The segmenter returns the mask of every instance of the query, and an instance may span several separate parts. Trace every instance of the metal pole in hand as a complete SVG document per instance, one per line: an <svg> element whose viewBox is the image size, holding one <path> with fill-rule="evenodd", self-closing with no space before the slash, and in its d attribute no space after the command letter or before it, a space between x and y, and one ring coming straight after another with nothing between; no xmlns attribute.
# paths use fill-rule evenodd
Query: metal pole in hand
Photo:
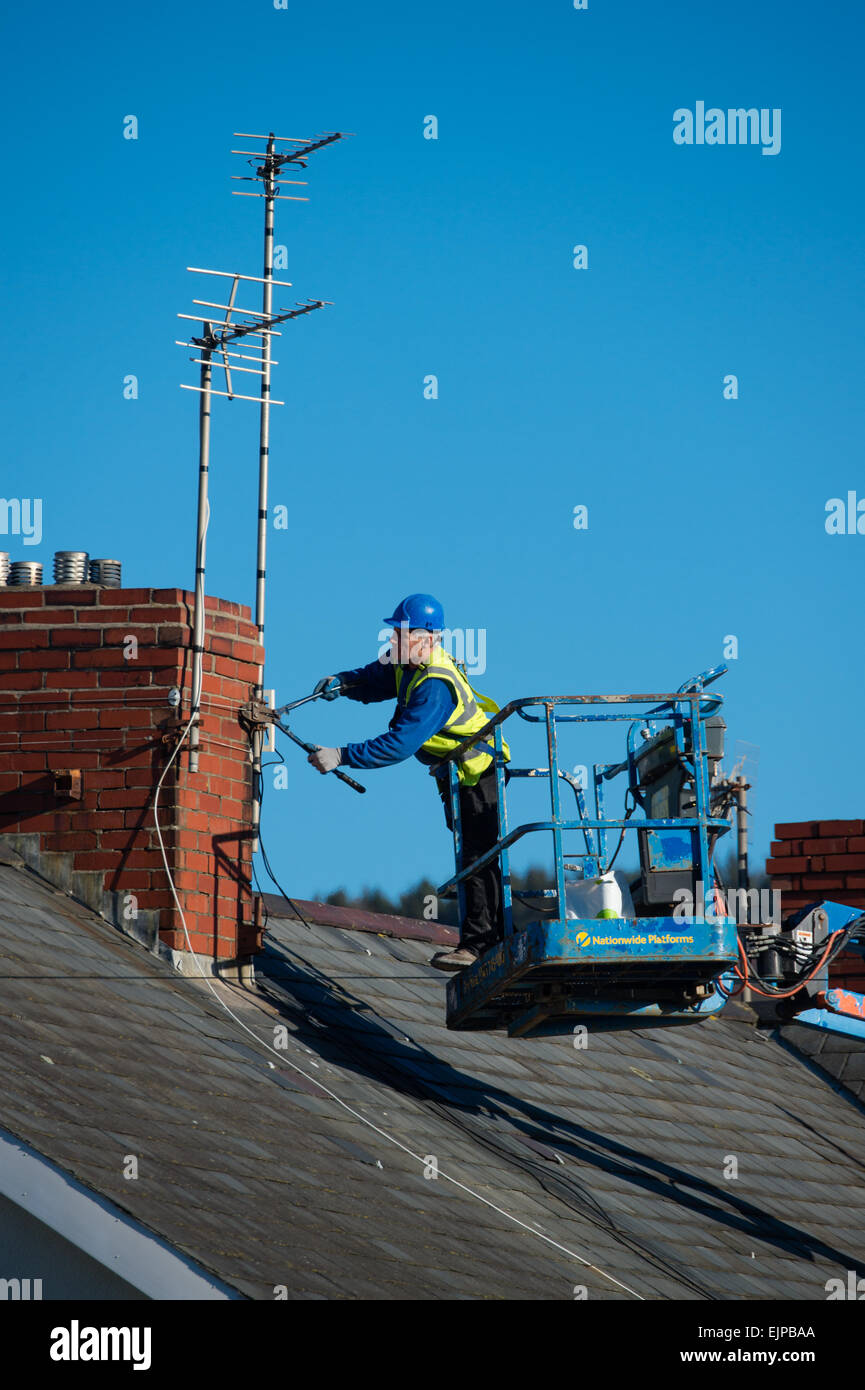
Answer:
<svg viewBox="0 0 865 1390"><path fill-rule="evenodd" d="M294 710L309 702L323 698L323 692L317 691L296 701L290 702L274 710L272 717L275 720L285 714ZM343 690L352 687L340 687L340 693Z"/></svg>
<svg viewBox="0 0 865 1390"><path fill-rule="evenodd" d="M276 717L273 721L277 727L284 733L296 744L309 754L318 751L320 746L308 742L301 739L296 735ZM327 774L333 776L363 795L366 791L366 787L356 781L338 768Z"/></svg>

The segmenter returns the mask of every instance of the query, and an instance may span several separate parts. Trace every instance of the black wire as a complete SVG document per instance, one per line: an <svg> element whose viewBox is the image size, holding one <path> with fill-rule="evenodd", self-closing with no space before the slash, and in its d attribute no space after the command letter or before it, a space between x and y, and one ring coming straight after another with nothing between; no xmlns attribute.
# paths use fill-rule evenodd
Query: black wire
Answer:
<svg viewBox="0 0 865 1390"><path fill-rule="evenodd" d="M538 913L542 916L553 917L557 917L559 910L552 908L546 909L526 899L521 893L512 888L512 896L518 899L522 905L531 911Z"/></svg>
<svg viewBox="0 0 865 1390"><path fill-rule="evenodd" d="M808 977L820 961L825 945L825 939L812 949L790 981L779 987L774 986L764 979L759 979L759 987L770 995L780 995L788 997L790 989L799 983L803 989L806 984L813 982ZM820 971L827 970L847 944L851 936L865 925L865 914L861 914L849 923L841 932L835 944L831 949L822 964Z"/></svg>
<svg viewBox="0 0 865 1390"><path fill-rule="evenodd" d="M642 1243L639 1237L619 1230L609 1213L601 1209L603 1219L593 1218L585 1209L585 1195L580 1193L576 1183L567 1179L555 1181L554 1194L573 1210L579 1211L596 1226L612 1233L614 1239L651 1263L658 1264L673 1278L712 1299L713 1295L677 1266L669 1263L663 1255ZM543 1190L550 1192L550 1179L541 1173L539 1164L521 1155L517 1155L496 1141L494 1137L480 1133L475 1129L473 1136L477 1142L496 1153L505 1155L512 1163L537 1181ZM272 871L264 846L259 823L258 834L260 854L269 876L303 925L310 927L295 903L284 891ZM465 1121L455 1115L446 1107L422 1090L421 1095L427 1106L453 1125L466 1130ZM263 775L258 775L257 799L260 807L263 803ZM279 760L260 765L262 774L265 767L285 764L285 759L280 752ZM264 904L264 897L256 870L253 863L252 874ZM353 1039L347 1043L350 1050L368 1060L366 1053L360 1053ZM533 910L540 910L525 902L520 893L512 894ZM265 904L265 930L269 915ZM624 836L624 827L616 853L617 854ZM577 1204L567 1199L577 1195ZM401 1079L404 1085L406 1076L400 1071ZM340 1040L345 1047L347 1040L342 1036ZM566 1190L567 1196L563 1196L561 1188ZM627 819L636 807L626 814Z"/></svg>
<svg viewBox="0 0 865 1390"><path fill-rule="evenodd" d="M547 1161L517 1152L512 1148L523 1128L513 1116L502 1113L502 1118L510 1121L518 1133L500 1135L485 1128L482 1123L464 1115L428 1091L428 1083L395 1059L376 1055L376 1077L409 1093L429 1112L462 1134L468 1134L483 1148L508 1162L537 1183L544 1192L555 1197L598 1229L607 1233L619 1244L708 1300L715 1300L717 1296L662 1252L651 1246L638 1233L620 1229L616 1218L573 1177L566 1173L561 1175L548 1174L543 1166ZM370 1054L343 1023L327 1021L329 1030L336 1033L337 1044L343 1053L369 1069ZM391 1036L395 1036L395 1023L379 1011L375 1004L354 996L366 1016L373 1016ZM316 970L321 982L332 988L334 980ZM414 1047L428 1056L437 1056L415 1040ZM547 1126L529 1120L532 1130L548 1130ZM557 1136L546 1132L545 1140L555 1146ZM353 1013L357 1005L349 1004ZM281 947L291 957L285 945Z"/></svg>
<svg viewBox="0 0 865 1390"><path fill-rule="evenodd" d="M512 897L517 898L524 907L543 916L552 918L558 916L558 910L553 908L545 909L531 902L527 902L521 893L512 888ZM612 858L603 873L609 873L612 869L623 843L625 834L625 827L623 824L617 846ZM636 802L625 812L625 821L629 820L636 808ZM628 788L625 794L625 800L632 789ZM598 868L601 873L600 861Z"/></svg>
<svg viewBox="0 0 865 1390"><path fill-rule="evenodd" d="M259 897L261 898L264 914L264 920L262 929L263 933L267 931L270 914L265 901L263 890L253 861L251 868L253 881L258 891Z"/></svg>
<svg viewBox="0 0 865 1390"><path fill-rule="evenodd" d="M800 968L789 981L779 988L773 986L766 980L760 979L760 986L770 994L787 994L791 985L799 981L810 983L806 979L820 959L825 946L825 940L812 947L804 957L799 958L795 946L779 933L763 942L755 942L749 952L742 942L746 956L752 959L769 950L775 950L791 955ZM851 937L865 927L865 912L847 924L820 969L826 970L845 948ZM727 889L717 865L713 866L717 885L726 896Z"/></svg>
<svg viewBox="0 0 865 1390"><path fill-rule="evenodd" d="M612 858L604 872L608 873L611 871L624 841L626 825L623 825L621 830L618 844ZM636 799L630 809L626 809L625 822L627 822L636 809ZM630 787L626 790L625 797L625 801L632 790Z"/></svg>
<svg viewBox="0 0 865 1390"><path fill-rule="evenodd" d="M830 952L825 963L826 967L832 963L846 946L852 936L862 930L865 925L865 912L849 923ZM815 947L812 954L815 958L819 958L819 948Z"/></svg>
<svg viewBox="0 0 865 1390"><path fill-rule="evenodd" d="M259 821L258 831L259 851L268 875L276 887L280 895L291 908L301 922L308 930L312 929L310 924L306 920L295 902L284 890L277 879L272 869L264 844ZM286 765L284 757L280 750L276 749L279 758L261 764L261 771L253 776L256 781L256 799L260 809L263 805L263 797L264 783L263 772L266 767ZM258 877L253 866L253 874L263 901L264 897ZM265 930L267 920L266 916L265 921Z"/></svg>
<svg viewBox="0 0 865 1390"><path fill-rule="evenodd" d="M823 962L821 969L826 970L845 948L851 938L865 923L865 914L861 914L855 918L843 929ZM793 983L809 975L820 960L826 945L825 939L813 947L801 963L800 968L793 978ZM762 985L771 992L775 992L773 987L762 981Z"/></svg>

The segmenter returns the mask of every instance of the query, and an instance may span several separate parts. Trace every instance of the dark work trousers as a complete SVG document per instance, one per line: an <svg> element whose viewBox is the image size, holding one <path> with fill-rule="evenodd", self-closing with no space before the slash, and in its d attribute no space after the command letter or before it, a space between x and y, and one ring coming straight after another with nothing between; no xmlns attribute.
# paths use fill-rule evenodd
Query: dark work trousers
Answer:
<svg viewBox="0 0 865 1390"><path fill-rule="evenodd" d="M502 939L504 934L502 879L497 857L465 881L466 911L460 934L460 945L481 954ZM499 839L495 769L491 767L474 786L462 786L459 791L461 824L463 839L462 864L471 863ZM445 778L436 778L443 804L448 827L452 832L453 824L448 787Z"/></svg>

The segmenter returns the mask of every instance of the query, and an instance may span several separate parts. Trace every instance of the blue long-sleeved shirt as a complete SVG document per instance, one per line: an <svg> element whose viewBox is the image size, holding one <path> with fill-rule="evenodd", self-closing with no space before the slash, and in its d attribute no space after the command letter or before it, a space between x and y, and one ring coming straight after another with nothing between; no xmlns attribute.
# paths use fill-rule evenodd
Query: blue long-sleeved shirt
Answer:
<svg viewBox="0 0 865 1390"><path fill-rule="evenodd" d="M441 730L453 712L456 702L453 692L443 679L430 679L422 682L413 693L409 705L399 713L388 731L372 739L346 745L340 749L343 765L359 769L374 769L398 763L413 755L426 762L419 750L426 741ZM346 697L364 703L379 702L396 698L395 668L377 660L365 666L337 673L340 684L355 687L346 691Z"/></svg>

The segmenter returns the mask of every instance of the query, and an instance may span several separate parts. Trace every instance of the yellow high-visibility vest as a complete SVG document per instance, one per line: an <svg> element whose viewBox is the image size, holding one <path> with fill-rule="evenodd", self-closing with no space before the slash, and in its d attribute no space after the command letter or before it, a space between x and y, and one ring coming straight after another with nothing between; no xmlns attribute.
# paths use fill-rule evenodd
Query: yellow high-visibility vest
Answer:
<svg viewBox="0 0 865 1390"><path fill-rule="evenodd" d="M417 687L427 679L440 679L447 682L456 700L455 708L443 728L424 743L419 751L428 755L425 760L433 764L482 728L499 709L495 702L475 691L449 655L440 646L433 651L429 664L416 669L395 666L398 711L406 707ZM483 741L475 744L457 759L458 778L461 785L473 786L492 764L494 753L493 733L489 733ZM510 751L507 743L503 741L504 760L509 761Z"/></svg>

